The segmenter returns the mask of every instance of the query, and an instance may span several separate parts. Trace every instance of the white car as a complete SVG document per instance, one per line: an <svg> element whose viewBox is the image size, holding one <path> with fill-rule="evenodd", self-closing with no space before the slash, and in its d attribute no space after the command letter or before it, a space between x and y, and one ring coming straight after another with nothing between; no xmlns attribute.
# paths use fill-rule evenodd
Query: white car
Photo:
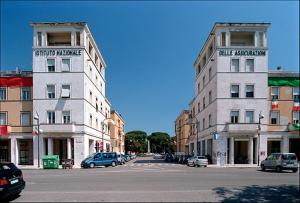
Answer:
<svg viewBox="0 0 300 203"><path fill-rule="evenodd" d="M202 166L207 167L208 163L208 159L203 156L194 156L196 157L189 158L187 164L189 166L198 166L196 167Z"/></svg>

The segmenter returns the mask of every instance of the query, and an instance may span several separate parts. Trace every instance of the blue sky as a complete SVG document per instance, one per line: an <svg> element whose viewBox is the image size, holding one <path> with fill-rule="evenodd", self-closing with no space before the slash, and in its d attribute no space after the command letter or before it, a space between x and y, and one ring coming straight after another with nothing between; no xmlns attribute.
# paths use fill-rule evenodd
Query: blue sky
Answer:
<svg viewBox="0 0 300 203"><path fill-rule="evenodd" d="M269 68L280 66L287 70L299 71L299 1L281 2L277 1L261 2L234 1L230 2L220 1L207 2L203 1L182 2L176 1L159 2L155 1L139 2L135 1L131 2L120 1L108 2L95 1L87 2L41 2L33 1L23 2L17 1L13 2L1 1L1 70L18 68L30 70L32 65L32 30L29 22L62 21L86 21L90 28L107 65L106 77L107 85L107 96L116 110L121 113L126 122L126 131L135 130L143 130L149 133L156 131L164 131L174 136L174 121L181 111L188 108L188 104L194 95L194 74L193 63L215 22L270 22L271 26L268 33L269 57Z"/></svg>

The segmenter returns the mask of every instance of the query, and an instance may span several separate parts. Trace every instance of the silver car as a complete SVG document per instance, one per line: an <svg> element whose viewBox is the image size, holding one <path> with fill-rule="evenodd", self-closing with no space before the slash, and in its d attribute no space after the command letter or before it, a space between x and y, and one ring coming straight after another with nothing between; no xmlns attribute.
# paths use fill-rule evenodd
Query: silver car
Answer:
<svg viewBox="0 0 300 203"><path fill-rule="evenodd" d="M298 164L296 155L294 154L296 153L273 153L261 162L261 168L264 172L265 169L274 169L278 172L280 172L283 170L292 170L294 173L298 171L299 164Z"/></svg>
<svg viewBox="0 0 300 203"><path fill-rule="evenodd" d="M189 166L198 166L196 167L202 166L207 167L208 163L208 159L203 156L194 156L196 157L192 157L188 159L187 164Z"/></svg>

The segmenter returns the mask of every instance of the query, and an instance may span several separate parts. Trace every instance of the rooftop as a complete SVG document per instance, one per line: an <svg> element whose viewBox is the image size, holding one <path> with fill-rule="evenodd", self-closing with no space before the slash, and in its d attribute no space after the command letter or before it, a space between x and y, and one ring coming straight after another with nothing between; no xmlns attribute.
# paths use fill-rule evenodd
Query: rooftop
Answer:
<svg viewBox="0 0 300 203"><path fill-rule="evenodd" d="M16 69L15 71L12 70L0 71L0 77L32 77L32 71L23 71L17 68Z"/></svg>
<svg viewBox="0 0 300 203"><path fill-rule="evenodd" d="M29 24L32 26L43 26L47 25L52 26L67 26L65 25L70 26L84 26L88 23L84 22L33 22Z"/></svg>

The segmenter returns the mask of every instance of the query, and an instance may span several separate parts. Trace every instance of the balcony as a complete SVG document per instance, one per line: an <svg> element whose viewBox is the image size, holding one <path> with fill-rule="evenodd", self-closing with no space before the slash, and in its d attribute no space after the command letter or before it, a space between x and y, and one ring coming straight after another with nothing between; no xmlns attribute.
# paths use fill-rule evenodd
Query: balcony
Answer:
<svg viewBox="0 0 300 203"><path fill-rule="evenodd" d="M8 125L0 125L0 136L5 136L9 135L9 134L11 131L11 127Z"/></svg>
<svg viewBox="0 0 300 203"><path fill-rule="evenodd" d="M258 129L258 124L256 123L227 123L227 131L230 133L257 133Z"/></svg>
<svg viewBox="0 0 300 203"><path fill-rule="evenodd" d="M75 131L75 125L74 123L64 124L46 124L42 123L44 124L40 124L40 129L42 129L43 133L74 133Z"/></svg>

